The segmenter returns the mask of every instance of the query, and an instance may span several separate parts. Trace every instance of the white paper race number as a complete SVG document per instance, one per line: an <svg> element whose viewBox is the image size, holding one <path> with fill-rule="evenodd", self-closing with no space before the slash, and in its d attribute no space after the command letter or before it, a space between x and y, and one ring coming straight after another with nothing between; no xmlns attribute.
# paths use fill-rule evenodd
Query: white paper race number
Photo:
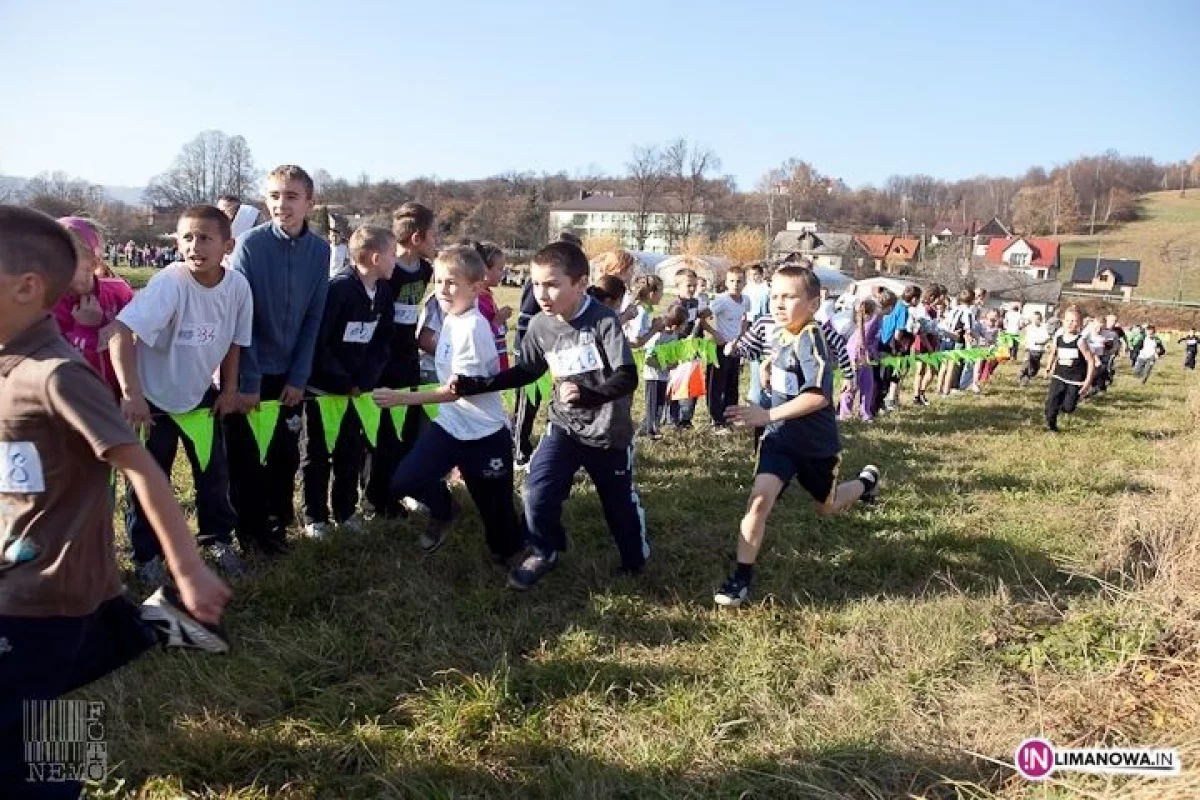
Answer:
<svg viewBox="0 0 1200 800"><path fill-rule="evenodd" d="M420 310L420 306L401 303L394 303L394 320L395 324L404 325L415 325L418 321Z"/></svg>
<svg viewBox="0 0 1200 800"><path fill-rule="evenodd" d="M45 491L44 475L39 453L33 442L0 442L0 492L28 494L41 493Z"/></svg>
<svg viewBox="0 0 1200 800"><path fill-rule="evenodd" d="M794 373L772 365L771 372L771 379L770 383L772 390L787 396L795 396L799 394L799 383L798 376Z"/></svg>
<svg viewBox="0 0 1200 800"><path fill-rule="evenodd" d="M216 339L217 327L216 323L196 323L198 324L180 326L177 333L176 342L179 346L198 347L203 347L213 343Z"/></svg>
<svg viewBox="0 0 1200 800"><path fill-rule="evenodd" d="M547 352L546 357L551 374L554 378L559 379L602 369L603 364L597 347L594 342L561 350Z"/></svg>
<svg viewBox="0 0 1200 800"><path fill-rule="evenodd" d="M353 322L347 323L343 339L347 343L354 343L365 344L370 342L373 336L377 326L377 321L370 322Z"/></svg>

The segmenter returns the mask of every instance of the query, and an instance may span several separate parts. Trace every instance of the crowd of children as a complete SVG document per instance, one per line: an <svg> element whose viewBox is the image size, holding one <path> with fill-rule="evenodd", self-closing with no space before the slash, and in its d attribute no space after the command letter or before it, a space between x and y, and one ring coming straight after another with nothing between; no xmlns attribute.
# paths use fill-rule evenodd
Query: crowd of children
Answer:
<svg viewBox="0 0 1200 800"><path fill-rule="evenodd" d="M124 664L155 643L223 652L229 645L218 621L231 593L206 562L229 578L246 572L245 556L270 557L287 552L299 477L303 532L313 538L424 508L429 519L416 544L428 554L442 546L460 512L449 482L460 479L480 515L487 549L513 589L529 590L554 568L569 545L562 511L581 468L594 484L624 574L640 574L650 555L646 516L635 481L635 439L692 427L701 395L717 435L741 426L755 431L755 476L729 576L713 596L717 605L738 606L747 600L770 512L794 479L824 516L877 500L882 476L874 464L843 482L840 425L855 416L867 423L897 408L906 381L915 406L929 404L928 393L983 392L1001 360L1015 360L1023 338L1022 384L1049 372L1044 424L1052 432L1080 400L1111 385L1123 346L1143 383L1166 350L1152 325L1125 334L1114 318L1086 320L1070 308L1055 329L1039 317L988 308L986 293L914 287L857 298L841 314L808 267L786 263L768 277L761 264L727 269L720 294L709 298L706 278L687 268L675 273L670 302L660 276L639 274L629 253L609 253L595 282L580 243L567 235L536 252L518 312L515 349L508 353L509 307L499 307L491 293L504 274L504 253L487 243L465 242L438 250L433 211L415 202L399 207L389 228L365 224L352 233L330 276L331 245L308 228L314 185L304 169L288 165L271 171L265 187L270 220L234 238L229 211L201 205L183 211L176 230L179 261L163 268L138 294L104 269L100 230L80 217L54 221L28 209L0 206L0 409L0 655L0 681L17 689L0 702L0 786L19 772L20 701L53 699ZM138 578L153 594L139 608L124 597L113 549L111 467L126 475L128 533ZM192 471L198 531L193 537L167 478L181 444ZM664 356L687 339L711 341L709 364ZM910 372L885 357L971 350L940 365L918 359ZM215 418L203 455L182 420ZM549 393L518 391L513 419L501 393L542 382L549 373ZM548 425L535 449L532 424L540 401L548 406ZM522 520L514 506L515 470L526 468ZM1181 340L1192 369L1200 340L1194 330ZM641 377L646 407L638 424L631 405ZM749 363L750 394L738 397L743 362ZM419 404L437 413L392 413Z"/></svg>

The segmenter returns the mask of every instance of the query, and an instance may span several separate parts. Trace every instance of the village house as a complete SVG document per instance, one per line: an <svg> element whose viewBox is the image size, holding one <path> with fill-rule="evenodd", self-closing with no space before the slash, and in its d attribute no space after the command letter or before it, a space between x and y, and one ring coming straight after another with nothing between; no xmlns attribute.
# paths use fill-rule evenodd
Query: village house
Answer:
<svg viewBox="0 0 1200 800"><path fill-rule="evenodd" d="M920 240L916 238L898 236L890 234L861 234L854 237L855 244L864 252L866 260L865 266L877 272L885 272L891 274L900 274L909 270L918 261L920 254Z"/></svg>
<svg viewBox="0 0 1200 800"><path fill-rule="evenodd" d="M778 232L772 242L772 257L779 259L793 259L802 258L812 263L816 267L822 267L841 271L845 268L853 271L858 264L852 260L855 254L854 235L823 232L817 232L817 223L805 221L790 221L786 230Z"/></svg>
<svg viewBox="0 0 1200 800"><path fill-rule="evenodd" d="M1140 274L1140 261L1127 259L1085 258L1076 258L1068 289L1072 294L1110 298L1118 297L1127 303L1131 300L1133 291L1138 285Z"/></svg>
<svg viewBox="0 0 1200 800"><path fill-rule="evenodd" d="M988 221L977 227L973 235L973 253L977 258L986 256L990 242L997 238L1010 238L1013 234L1011 229L997 217L993 217Z"/></svg>
<svg viewBox="0 0 1200 800"><path fill-rule="evenodd" d="M1058 242L1050 239L1019 236L1015 237L994 238L989 242L983 257L985 267L1024 271L1032 278L1040 280L1058 280L1060 267L1059 256L1060 250Z"/></svg>
<svg viewBox="0 0 1200 800"><path fill-rule="evenodd" d="M646 239L640 247L636 235L638 225L639 205L637 198L630 196L615 196L609 193L594 193L580 192L579 198L554 204L550 209L548 231L550 240L556 239L561 232L568 231L580 237L612 235L617 238L625 249L667 254L681 237L682 217L676 200L668 197L657 201L647 210ZM706 214L695 211L690 216L690 233L706 232L709 220Z"/></svg>

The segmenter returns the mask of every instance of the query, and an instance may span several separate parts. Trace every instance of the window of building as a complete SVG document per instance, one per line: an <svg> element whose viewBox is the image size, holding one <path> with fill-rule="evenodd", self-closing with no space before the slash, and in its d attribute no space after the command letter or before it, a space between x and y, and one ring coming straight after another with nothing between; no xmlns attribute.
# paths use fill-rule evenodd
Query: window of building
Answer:
<svg viewBox="0 0 1200 800"><path fill-rule="evenodd" d="M1029 261L1029 253L1018 252L1011 254L1009 262L1011 266L1019 267L1028 265Z"/></svg>
<svg viewBox="0 0 1200 800"><path fill-rule="evenodd" d="M587 223L587 214L583 213L577 213L573 215L572 225L577 226L585 226Z"/></svg>

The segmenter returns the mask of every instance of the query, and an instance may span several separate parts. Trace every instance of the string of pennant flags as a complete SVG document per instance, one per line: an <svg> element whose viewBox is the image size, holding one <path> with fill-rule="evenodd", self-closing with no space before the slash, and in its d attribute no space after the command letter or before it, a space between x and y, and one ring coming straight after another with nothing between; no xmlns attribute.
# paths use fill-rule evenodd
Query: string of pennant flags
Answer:
<svg viewBox="0 0 1200 800"><path fill-rule="evenodd" d="M342 395L321 395L312 397L319 411L322 432L328 449L333 450L348 414L352 408L371 447L377 446L379 427L385 410L390 415L394 431L403 428L410 406L398 406L386 410L376 404L369 393L353 397ZM216 419L210 409L201 408L188 412L166 414L192 444L200 470L206 470L210 461L215 433ZM265 463L282 408L278 400L263 402L245 415L256 442L261 462ZM548 372L522 389L532 404L537 404L552 394L552 378ZM436 419L441 404L431 403L418 406L430 420ZM506 408L511 412L515 406L517 389L501 392ZM440 384L424 384L411 391L424 392L439 389Z"/></svg>
<svg viewBox="0 0 1200 800"><path fill-rule="evenodd" d="M316 403L327 448L333 450L347 415L352 408L371 447L377 446L379 427L385 410L377 405L368 393L353 397L342 395L321 395L311 398ZM937 369L946 362L973 362L994 357L999 348L1008 349L1019 337L1001 332L996 347L950 350L899 356L891 355L880 357L878 364L903 372L921 362ZM687 338L634 352L640 367L651 354L663 370L685 362L696 360L709 364L717 364L716 344L710 339ZM202 408L188 412L167 414L192 444L201 470L206 470L211 458L216 421L210 409ZM263 402L245 415L257 444L261 462L265 463L281 411L281 404L277 400ZM548 371L523 389L530 402L535 405L551 396L554 387ZM397 406L387 410L395 430L401 430L411 406ZM505 406L510 412L514 411L517 390L505 390L501 395ZM418 406L430 420L436 419L441 405L432 403ZM424 384L413 391L424 392L439 389L439 384Z"/></svg>

